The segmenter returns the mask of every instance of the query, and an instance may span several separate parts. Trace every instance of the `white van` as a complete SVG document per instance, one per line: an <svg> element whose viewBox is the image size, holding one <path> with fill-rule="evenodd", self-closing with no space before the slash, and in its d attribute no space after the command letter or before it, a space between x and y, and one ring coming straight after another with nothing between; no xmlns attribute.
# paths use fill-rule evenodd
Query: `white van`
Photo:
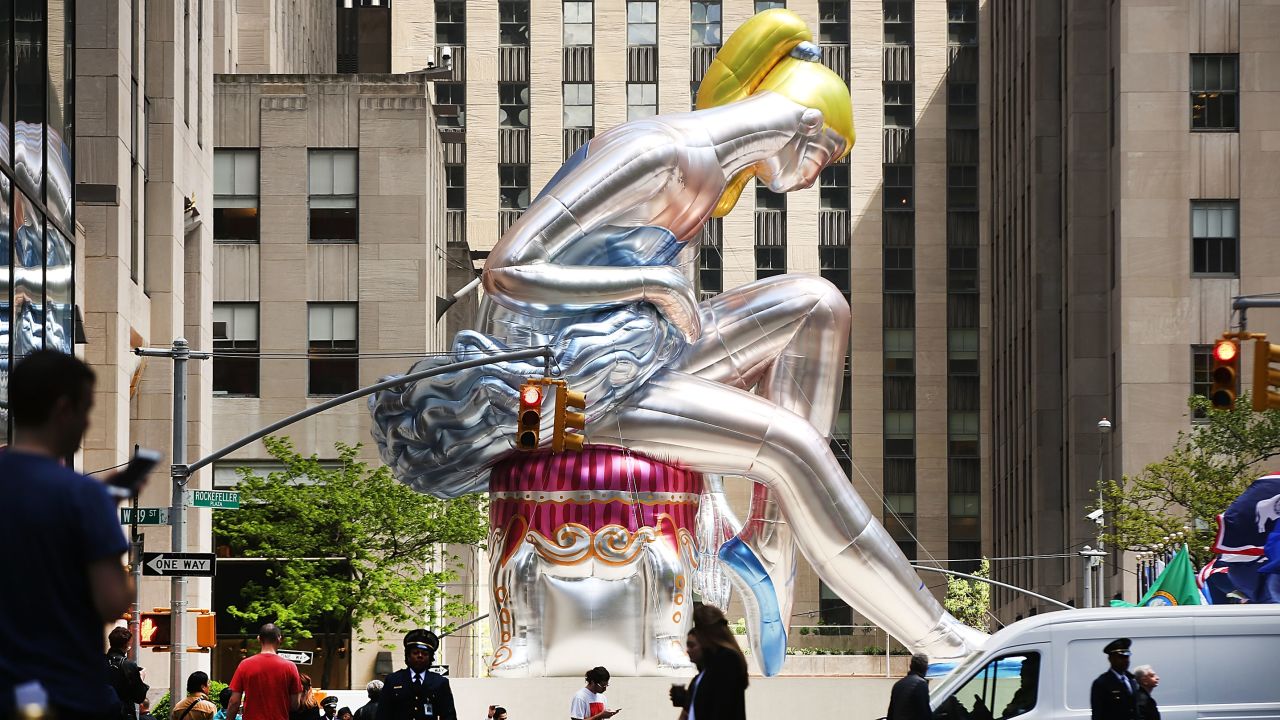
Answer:
<svg viewBox="0 0 1280 720"><path fill-rule="evenodd" d="M1229 605L1075 610L1045 613L1004 627L946 677L932 681L931 700L935 720L1033 720L1090 717L1090 684L1110 666L1102 647L1116 638L1127 637L1132 640L1131 668L1150 664L1161 680L1153 694L1163 720L1280 720L1280 605Z"/></svg>

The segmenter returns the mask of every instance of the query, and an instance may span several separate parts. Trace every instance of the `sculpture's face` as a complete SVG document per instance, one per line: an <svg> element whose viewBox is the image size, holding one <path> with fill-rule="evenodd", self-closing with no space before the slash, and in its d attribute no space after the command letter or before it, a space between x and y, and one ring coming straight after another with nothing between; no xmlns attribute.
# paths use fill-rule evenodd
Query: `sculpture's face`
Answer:
<svg viewBox="0 0 1280 720"><path fill-rule="evenodd" d="M796 135L777 154L758 163L757 176L774 192L786 192L812 186L819 176L820 172L843 152L845 140L832 129L824 127L822 112L811 108L804 111Z"/></svg>

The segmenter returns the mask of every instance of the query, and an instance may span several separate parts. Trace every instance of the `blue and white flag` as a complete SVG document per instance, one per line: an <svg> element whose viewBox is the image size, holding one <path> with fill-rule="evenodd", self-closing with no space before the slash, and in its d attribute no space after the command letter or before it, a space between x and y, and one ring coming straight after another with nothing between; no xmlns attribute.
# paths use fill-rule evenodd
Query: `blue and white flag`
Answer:
<svg viewBox="0 0 1280 720"><path fill-rule="evenodd" d="M1236 589L1254 603L1280 603L1280 594L1275 591L1280 584L1272 577L1280 573L1280 474L1269 474L1255 481L1218 518L1218 529L1213 549L1218 555L1217 566L1227 566L1229 579Z"/></svg>

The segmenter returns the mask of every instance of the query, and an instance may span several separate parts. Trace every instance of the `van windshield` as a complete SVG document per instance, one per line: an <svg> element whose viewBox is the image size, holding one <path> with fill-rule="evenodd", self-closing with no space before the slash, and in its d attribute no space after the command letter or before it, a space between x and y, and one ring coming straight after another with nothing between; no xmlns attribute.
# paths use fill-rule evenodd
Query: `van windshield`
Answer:
<svg viewBox="0 0 1280 720"><path fill-rule="evenodd" d="M959 678L973 674L953 693L933 703L935 720L1007 720L1026 713L1035 707L1038 695L1040 656L1033 651L999 657L990 661L975 672L973 666L979 665L976 657L955 670Z"/></svg>

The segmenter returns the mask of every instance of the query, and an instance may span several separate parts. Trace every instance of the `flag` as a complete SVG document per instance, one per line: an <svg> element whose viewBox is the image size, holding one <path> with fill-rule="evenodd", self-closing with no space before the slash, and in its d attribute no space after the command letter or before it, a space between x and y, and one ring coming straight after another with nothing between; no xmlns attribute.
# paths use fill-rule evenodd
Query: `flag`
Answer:
<svg viewBox="0 0 1280 720"><path fill-rule="evenodd" d="M1195 605L1203 604L1200 592L1196 582L1196 573L1190 560L1187 548L1184 544L1170 560L1154 584L1138 604L1140 606Z"/></svg>
<svg viewBox="0 0 1280 720"><path fill-rule="evenodd" d="M1218 564L1215 558L1204 565L1197 573L1197 583L1200 589L1205 604L1230 604L1231 601L1227 594L1235 589L1228 575L1229 567Z"/></svg>
<svg viewBox="0 0 1280 720"><path fill-rule="evenodd" d="M1264 547L1268 534L1275 528L1280 517L1280 474L1271 474L1254 481L1218 518L1218 531L1212 550L1219 555L1251 556L1255 559L1264 555ZM1229 563L1234 559L1223 558Z"/></svg>

